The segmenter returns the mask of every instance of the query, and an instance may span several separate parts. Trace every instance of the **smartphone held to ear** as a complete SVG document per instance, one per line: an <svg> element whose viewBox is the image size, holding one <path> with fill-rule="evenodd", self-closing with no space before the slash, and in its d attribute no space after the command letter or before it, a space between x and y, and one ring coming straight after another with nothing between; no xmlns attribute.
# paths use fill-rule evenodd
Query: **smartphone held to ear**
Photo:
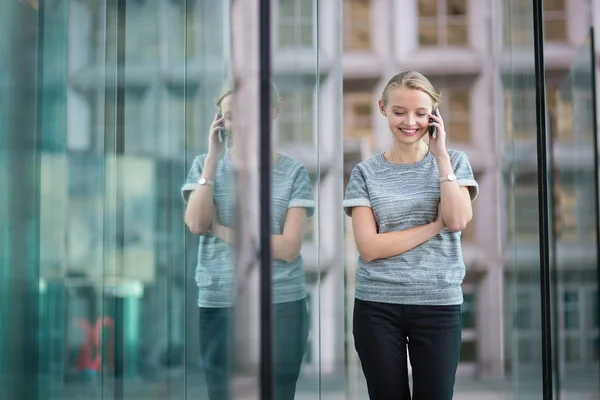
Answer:
<svg viewBox="0 0 600 400"><path fill-rule="evenodd" d="M225 139L227 135L223 121L219 122L218 138L219 142L223 142ZM222 114L219 110L217 113L217 118L222 120L223 116Z"/></svg>
<svg viewBox="0 0 600 400"><path fill-rule="evenodd" d="M430 136L432 136L434 135L436 130L435 126L429 126L429 130L428 131ZM435 115L437 111L437 108L433 108L432 112L430 113ZM431 123L436 121L431 118L429 118L429 122Z"/></svg>

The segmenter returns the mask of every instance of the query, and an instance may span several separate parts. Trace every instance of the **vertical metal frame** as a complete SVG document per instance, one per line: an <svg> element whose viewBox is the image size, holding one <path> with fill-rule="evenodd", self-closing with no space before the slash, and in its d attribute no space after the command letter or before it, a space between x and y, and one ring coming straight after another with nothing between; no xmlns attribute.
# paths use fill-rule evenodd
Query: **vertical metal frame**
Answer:
<svg viewBox="0 0 600 400"><path fill-rule="evenodd" d="M271 189L271 105L270 97L271 55L270 47L271 39L271 0L260 0L259 25L259 85L260 155L260 192L259 196L260 212L260 392L262 400L273 400L273 326L272 303L271 243L271 229L270 225L271 205L270 197Z"/></svg>
<svg viewBox="0 0 600 400"><path fill-rule="evenodd" d="M538 174L539 229L541 309L542 335L542 375L543 399L548 400L553 399L552 324L550 257L550 239L549 176L548 169L549 141L547 136L546 123L545 80L544 45L543 0L533 0L533 13L535 70L536 100L537 150Z"/></svg>
<svg viewBox="0 0 600 400"><path fill-rule="evenodd" d="M252 293L248 293L248 284L254 270L258 269L259 287L259 368L258 375L253 374L257 384L256 390L263 400L273 400L273 357L272 344L273 340L271 276L271 231L270 227L271 143L270 127L271 123L270 91L271 59L271 7L270 0L231 0L231 67L235 91L234 106L237 117L234 122L234 128L238 133L232 159L237 193L245 194L236 203L236 230L235 234L236 268L234 303L236 326L244 321L243 306L245 300L251 300ZM233 398L245 398L247 393L237 393L233 387ZM249 108L247 104L255 104L258 98L258 105Z"/></svg>
<svg viewBox="0 0 600 400"><path fill-rule="evenodd" d="M596 211L595 221L596 227L596 249L597 271L596 277L597 281L597 304L600 305L600 204L599 200L600 194L600 169L599 155L598 120L596 112L597 108L597 93L596 66L595 34L594 27L591 27L589 31L590 43L591 75L592 105L592 113L593 119L592 123L593 133L594 159L595 207ZM598 320L600 320L600 306L597 308ZM599 350L598 359L600 359L600 348ZM600 375L599 380L600 383Z"/></svg>

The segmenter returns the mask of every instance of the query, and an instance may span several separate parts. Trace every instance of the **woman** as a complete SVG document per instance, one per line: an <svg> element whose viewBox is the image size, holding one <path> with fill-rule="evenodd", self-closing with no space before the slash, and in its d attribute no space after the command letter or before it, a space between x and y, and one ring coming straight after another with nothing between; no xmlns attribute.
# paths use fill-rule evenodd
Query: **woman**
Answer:
<svg viewBox="0 0 600 400"><path fill-rule="evenodd" d="M233 236L235 204L236 200L243 201L243 194L236 195L230 158L235 141L235 133L232 129L232 90L226 90L217 100L216 104L219 110L210 128L208 153L197 157L194 161L186 182L181 191L187 204L184 221L191 232L199 236L198 260L196 270L196 279L199 291L201 349L210 400L230 398L229 379L231 350L229 333L234 279L234 261ZM302 258L300 252L306 221L314 213L314 203L311 183L307 170L299 163L284 155L274 153L272 162L271 193L272 270L274 327L275 399L294 399L296 384L307 342L308 332L306 296ZM272 85L273 118L277 117L281 104L277 90Z"/></svg>
<svg viewBox="0 0 600 400"><path fill-rule="evenodd" d="M413 374L413 400L443 400L452 398L461 341L461 305L463 300L461 286L465 271L460 242L460 233L472 218L471 202L478 195L478 186L474 179L468 159L463 152L446 149L446 131L438 108L440 96L424 76L414 71L407 71L394 76L387 84L379 101L379 110L386 119L393 138L391 148L358 164L352 171L343 205L346 213L352 217L354 236L359 254L353 323L355 344L367 382L370 400L410 399L407 365L407 347Z"/></svg>

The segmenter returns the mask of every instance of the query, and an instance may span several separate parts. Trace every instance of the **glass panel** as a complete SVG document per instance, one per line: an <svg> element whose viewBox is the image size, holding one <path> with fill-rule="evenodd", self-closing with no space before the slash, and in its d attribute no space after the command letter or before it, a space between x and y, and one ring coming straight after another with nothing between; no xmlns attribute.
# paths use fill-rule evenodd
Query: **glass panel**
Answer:
<svg viewBox="0 0 600 400"><path fill-rule="evenodd" d="M537 161L536 80L534 68L534 48L533 3L515 0L503 0L503 18L505 41L504 64L502 78L506 102L503 112L504 126L507 132L503 159L504 181L508 205L505 236L508 249L505 253L505 291L508 295L505 301L506 315L514 315L513 319L507 318L506 362L508 379L514 382L514 395L518 398L542 399L541 299L540 284L539 199ZM517 296L514 301L509 300L511 295Z"/></svg>
<svg viewBox="0 0 600 400"><path fill-rule="evenodd" d="M556 379L561 398L570 398L576 394L591 397L600 390L597 372L600 366L598 360L598 266L597 254L598 194L597 176L598 160L596 145L594 88L591 40L589 34L556 94L556 115L553 151L553 185L554 195L555 266L557 278L552 291L557 294L558 309L561 314L556 322L558 336L555 340L555 346L558 350L558 374ZM578 382L575 388L574 381Z"/></svg>

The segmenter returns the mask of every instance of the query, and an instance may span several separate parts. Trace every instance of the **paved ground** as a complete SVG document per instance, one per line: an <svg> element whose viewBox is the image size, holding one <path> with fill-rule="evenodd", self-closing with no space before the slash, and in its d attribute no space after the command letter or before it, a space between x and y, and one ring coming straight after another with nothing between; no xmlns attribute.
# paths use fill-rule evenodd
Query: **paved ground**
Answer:
<svg viewBox="0 0 600 400"><path fill-rule="evenodd" d="M123 387L123 399L128 400L190 400L207 400L202 374L190 373L186 376L176 375L166 380L134 380L126 381ZM517 391L516 384L505 381L491 380L476 381L462 378L457 381L454 400L538 400L542 398L539 387L522 387ZM303 377L299 383L296 400L368 400L364 383L360 377L353 381L352 393L348 393L344 377L328 376L319 381L316 376L312 378ZM102 381L56 386L39 397L44 400L98 400L115 399L114 381ZM561 399L570 400L600 400L598 392L598 380L589 379L587 384L576 384L561 393ZM254 391L253 382L249 379L236 379L236 400L255 400L259 398Z"/></svg>

